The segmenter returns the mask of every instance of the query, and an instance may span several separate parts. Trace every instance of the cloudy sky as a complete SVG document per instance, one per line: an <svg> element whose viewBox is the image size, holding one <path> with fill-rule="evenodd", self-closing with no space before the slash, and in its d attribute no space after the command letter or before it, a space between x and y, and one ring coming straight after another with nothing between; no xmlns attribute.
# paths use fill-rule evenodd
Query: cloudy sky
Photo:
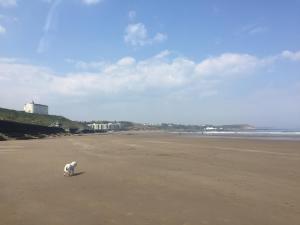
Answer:
<svg viewBox="0 0 300 225"><path fill-rule="evenodd" d="M61 115L77 120L129 120L139 122L168 122L192 124L222 124L245 123L261 126L292 128L300 128L300 0L277 1L269 0L188 0L184 1L156 0L149 1L133 0L0 0L0 107L22 110L24 103L32 100L49 105L50 113Z"/></svg>

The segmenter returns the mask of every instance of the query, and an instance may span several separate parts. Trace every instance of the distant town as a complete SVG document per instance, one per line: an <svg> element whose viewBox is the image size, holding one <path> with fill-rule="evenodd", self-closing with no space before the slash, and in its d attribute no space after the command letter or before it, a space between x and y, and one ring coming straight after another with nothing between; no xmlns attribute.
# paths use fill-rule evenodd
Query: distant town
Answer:
<svg viewBox="0 0 300 225"><path fill-rule="evenodd" d="M191 132L204 131L225 131L254 129L254 127L246 124L230 125L218 125L220 126L205 124L207 125L186 125L170 123L160 123L156 124L150 123L137 123L125 121L97 121L80 122L84 124L86 130L90 130L96 132L118 131L123 130L156 130L179 131ZM42 104L38 104L33 101L24 105L24 111L27 113L46 115L48 115L49 109L47 105ZM55 127L63 127L58 121L49 125Z"/></svg>
<svg viewBox="0 0 300 225"><path fill-rule="evenodd" d="M85 121L74 121L62 116L52 115L49 114L49 107L44 104L38 104L33 101L24 105L24 111L19 111L10 109L0 108L0 140L19 139L24 139L41 138L52 135L71 134L98 133L129 131L150 131L183 132L196 132L204 134L216 131L241 131L255 129L254 127L246 124L224 125L213 125L209 124L201 125L190 125L170 123L159 123L155 124L151 123L141 123L126 121L107 121L103 120Z"/></svg>

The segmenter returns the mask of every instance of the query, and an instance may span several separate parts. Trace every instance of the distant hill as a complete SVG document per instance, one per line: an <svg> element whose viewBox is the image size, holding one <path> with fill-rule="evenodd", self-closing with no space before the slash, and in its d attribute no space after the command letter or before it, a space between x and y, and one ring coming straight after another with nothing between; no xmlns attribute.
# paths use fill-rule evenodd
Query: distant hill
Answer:
<svg viewBox="0 0 300 225"><path fill-rule="evenodd" d="M0 108L0 120L5 120L17 122L22 123L32 124L44 126L49 126L53 124L58 122L62 127L62 128L83 129L87 127L83 124L75 121L73 121L61 116L49 115L44 115L36 114L26 113L22 111L11 110L9 109Z"/></svg>

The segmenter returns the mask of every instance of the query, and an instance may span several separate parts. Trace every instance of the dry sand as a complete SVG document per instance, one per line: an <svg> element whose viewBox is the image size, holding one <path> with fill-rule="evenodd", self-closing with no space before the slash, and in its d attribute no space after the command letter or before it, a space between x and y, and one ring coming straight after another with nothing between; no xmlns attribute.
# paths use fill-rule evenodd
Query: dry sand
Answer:
<svg viewBox="0 0 300 225"><path fill-rule="evenodd" d="M126 225L184 225L217 224L244 225L300 225L300 141L257 140L213 138L200 138L162 134L111 134L101 135L73 136L39 140L16 141L0 142L0 225L109 225L113 224ZM77 177L63 177L63 169L65 162L78 160Z"/></svg>

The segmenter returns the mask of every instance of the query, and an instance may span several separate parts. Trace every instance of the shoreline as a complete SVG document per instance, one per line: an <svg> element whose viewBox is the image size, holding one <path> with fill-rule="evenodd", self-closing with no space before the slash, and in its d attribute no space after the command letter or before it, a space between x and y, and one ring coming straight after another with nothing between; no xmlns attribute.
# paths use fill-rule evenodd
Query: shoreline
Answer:
<svg viewBox="0 0 300 225"><path fill-rule="evenodd" d="M143 134L172 135L180 137L183 136L197 138L206 138L217 139L221 138L228 139L234 139L257 140L292 141L300 141L300 135L270 135L258 133L259 134L240 134L243 132L217 133L210 133L192 132L178 131L156 130L129 130L127 131L119 131L92 133L67 133L47 134L43 134L35 135L23 133L13 136L8 136L4 134L0 133L0 141L29 140L35 140L53 138L57 137L72 136L86 136L119 135L132 135Z"/></svg>

